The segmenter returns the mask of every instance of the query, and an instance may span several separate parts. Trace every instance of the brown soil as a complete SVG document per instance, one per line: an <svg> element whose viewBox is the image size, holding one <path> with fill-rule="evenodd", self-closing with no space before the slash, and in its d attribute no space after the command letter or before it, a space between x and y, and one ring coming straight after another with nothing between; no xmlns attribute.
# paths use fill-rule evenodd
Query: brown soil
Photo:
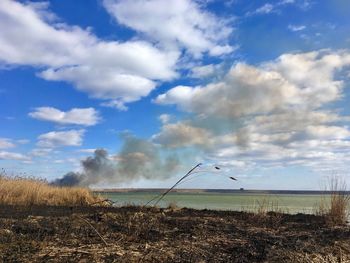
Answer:
<svg viewBox="0 0 350 263"><path fill-rule="evenodd" d="M302 214L290 215L272 213L259 215L242 212L210 211L206 210L145 208L139 207L105 208L33 207L29 208L2 206L0 210L0 262L350 262L350 226L334 227L328 226L323 217Z"/></svg>

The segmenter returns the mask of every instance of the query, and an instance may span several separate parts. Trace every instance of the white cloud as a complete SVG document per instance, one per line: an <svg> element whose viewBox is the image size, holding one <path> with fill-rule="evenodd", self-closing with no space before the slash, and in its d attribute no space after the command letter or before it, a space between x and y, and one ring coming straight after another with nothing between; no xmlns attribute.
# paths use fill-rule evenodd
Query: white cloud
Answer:
<svg viewBox="0 0 350 263"><path fill-rule="evenodd" d="M15 147L15 145L12 141L11 139L5 138L0 138L0 149L4 149L11 148Z"/></svg>
<svg viewBox="0 0 350 263"><path fill-rule="evenodd" d="M103 70L101 71L92 69L89 67L72 67L57 70L56 71L51 69L45 71L40 74L45 80L61 80L63 79L70 82L75 83L76 87L81 90L87 91L92 97L102 99L118 99L122 106L125 103L137 100L141 97L148 95L156 86L155 82L143 77L126 74L121 74L115 75L114 71Z"/></svg>
<svg viewBox="0 0 350 263"><path fill-rule="evenodd" d="M215 70L215 68L213 64L211 64L207 65L194 67L191 69L192 73L192 75L191 76L195 78L205 78L214 74Z"/></svg>
<svg viewBox="0 0 350 263"><path fill-rule="evenodd" d="M345 139L350 137L350 132L348 128L348 127L328 126L320 125L316 125L318 126L310 126L306 127L306 132L311 138L322 139Z"/></svg>
<svg viewBox="0 0 350 263"><path fill-rule="evenodd" d="M40 107L36 108L34 112L29 113L29 116L36 119L53 122L61 124L72 124L90 126L97 124L100 119L98 112L93 108L74 108L69 111L65 112L52 107Z"/></svg>
<svg viewBox="0 0 350 263"><path fill-rule="evenodd" d="M220 77L223 73L223 68L222 64L207 64L209 65L197 66L191 68L191 72L192 72L190 76L194 78L203 79L203 78Z"/></svg>
<svg viewBox="0 0 350 263"><path fill-rule="evenodd" d="M340 98L343 86L343 81L335 79L336 73L350 65L350 53L346 51L333 52L329 51L316 51L307 53L295 54L284 54L274 61L268 62L256 67L241 63L234 65L225 77L220 81L201 87L178 86L157 97L154 102L161 104L176 104L183 110L209 116L232 118L240 117L252 114L259 114L297 108L304 109L315 109L326 103L334 101Z"/></svg>
<svg viewBox="0 0 350 263"><path fill-rule="evenodd" d="M101 103L101 106L113 108L118 109L120 111L125 111L129 109L127 108L129 107L125 106L125 102L120 100L112 100L105 102Z"/></svg>
<svg viewBox="0 0 350 263"><path fill-rule="evenodd" d="M287 5L294 4L302 9L307 9L308 7L309 6L305 3L307 2L302 0L301 1L291 0L283 0L279 1L276 1L272 3L266 3L253 11L250 11L245 14L247 16L257 15L261 15L273 13L280 13L280 8Z"/></svg>
<svg viewBox="0 0 350 263"><path fill-rule="evenodd" d="M157 96L155 100L156 103L164 105L169 104L175 104L182 108L186 110L190 110L190 107L191 101L194 97L194 94L201 88L193 88L189 86L175 86L177 87L171 89L165 93Z"/></svg>
<svg viewBox="0 0 350 263"><path fill-rule="evenodd" d="M27 144L31 141L27 139L20 139L15 141L19 144Z"/></svg>
<svg viewBox="0 0 350 263"><path fill-rule="evenodd" d="M208 136L199 136L192 132L186 132L187 138L183 144L177 137L177 131L185 132L184 128L174 129L178 124L165 124L159 133L154 136L161 145L168 147L183 147L189 145L197 147L199 154L216 162L229 164L231 160L239 161L245 163L241 167L231 164L236 169L262 169L274 167L297 166L304 166L316 171L329 171L333 169L348 169L347 164L350 160L349 148L350 142L349 116L343 116L336 110L327 110L327 105L342 98L346 75L342 74L350 65L350 52L346 50L335 51L327 50L306 53L292 54L285 54L274 60L255 66L248 65L244 63L236 63L223 78L203 86L192 87L188 86L177 86L156 98L155 102L161 104L175 104L182 110L191 113L193 118L181 121L194 130L200 129L202 133ZM191 138L199 138L196 142L191 144Z"/></svg>
<svg viewBox="0 0 350 263"><path fill-rule="evenodd" d="M168 114L162 114L158 117L162 124L166 124L167 123L171 120L172 116Z"/></svg>
<svg viewBox="0 0 350 263"><path fill-rule="evenodd" d="M193 88L189 87L177 86L166 93L161 95L156 98L156 102L160 104L176 104L184 110L207 115L215 115L225 117L238 117L250 114L257 113L270 112L283 106L286 101L297 93L296 87L287 81L277 72L266 71L241 63L237 63L230 71L221 82L210 84L206 86Z"/></svg>
<svg viewBox="0 0 350 263"><path fill-rule="evenodd" d="M288 29L294 32L302 31L302 30L306 29L306 26L302 25L288 25Z"/></svg>
<svg viewBox="0 0 350 263"><path fill-rule="evenodd" d="M88 149L83 149L77 150L77 152L86 153L93 153L97 150L95 149L92 148Z"/></svg>
<svg viewBox="0 0 350 263"><path fill-rule="evenodd" d="M0 151L0 160L12 160L25 161L29 161L30 159L30 158L20 153L9 152L5 151Z"/></svg>
<svg viewBox="0 0 350 263"><path fill-rule="evenodd" d="M68 131L54 131L43 134L38 137L38 141L37 145L40 147L44 147L48 148L64 146L80 146L82 143L82 138L84 134L85 130L70 130Z"/></svg>
<svg viewBox="0 0 350 263"><path fill-rule="evenodd" d="M118 22L146 35L150 38L159 43L165 48L175 50L179 47L184 48L196 57L200 57L202 53L206 52L213 56L218 56L232 52L234 48L226 43L228 38L232 31L228 25L228 21L218 18L213 14L206 11L195 1L187 0L170 0L166 1L158 0L151 0L147 1L141 0L122 1L118 0L104 0L103 3L107 10Z"/></svg>
<svg viewBox="0 0 350 263"><path fill-rule="evenodd" d="M267 14L272 12L274 8L275 7L271 4L267 3L268 4L265 4L262 6L256 9L255 12L257 14Z"/></svg>
<svg viewBox="0 0 350 263"><path fill-rule="evenodd" d="M245 15L245 16L250 17L248 16L259 15L268 14L277 12L276 9L276 5L270 4L271 3L267 3L259 7L252 11L248 11Z"/></svg>
<svg viewBox="0 0 350 263"><path fill-rule="evenodd" d="M174 124L165 124L162 128L160 133L153 136L152 140L155 142L167 147L183 147L195 145L204 145L208 140L210 136L209 132L203 129L189 125L188 124L179 122Z"/></svg>
<svg viewBox="0 0 350 263"><path fill-rule="evenodd" d="M53 150L52 148L35 148L37 149L33 149L30 153L30 155L34 156L35 157L44 157L49 155Z"/></svg>
<svg viewBox="0 0 350 263"><path fill-rule="evenodd" d="M54 15L47 8L47 4L36 5L30 4L25 4L9 0L2 0L0 4L0 22L1 26L0 37L0 63L11 65L31 65L45 70L38 75L47 80L64 81L70 82L80 90L86 92L93 97L101 99L111 99L118 100L121 104L138 100L142 97L148 95L150 91L154 89L158 80L170 80L177 76L174 68L180 53L176 51L164 51L146 42L134 40L125 42L105 41L98 38L88 30L54 21Z"/></svg>

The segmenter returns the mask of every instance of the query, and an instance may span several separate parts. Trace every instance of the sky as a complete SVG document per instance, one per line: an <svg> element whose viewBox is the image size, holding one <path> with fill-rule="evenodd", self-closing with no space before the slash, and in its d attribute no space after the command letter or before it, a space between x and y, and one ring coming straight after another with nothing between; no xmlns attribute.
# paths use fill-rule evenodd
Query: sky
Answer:
<svg viewBox="0 0 350 263"><path fill-rule="evenodd" d="M58 178L78 178L78 183L95 187L168 187L198 162L204 163L195 177L180 186L184 188L209 188L290 189L311 190L321 189L329 176L340 175L350 184L349 168L350 164L350 2L346 0L290 0L260 1L230 0L79 0L25 1L1 0L0 5L0 168L8 174L43 178L52 181ZM238 181L228 180L233 175ZM212 169L216 164L221 170Z"/></svg>

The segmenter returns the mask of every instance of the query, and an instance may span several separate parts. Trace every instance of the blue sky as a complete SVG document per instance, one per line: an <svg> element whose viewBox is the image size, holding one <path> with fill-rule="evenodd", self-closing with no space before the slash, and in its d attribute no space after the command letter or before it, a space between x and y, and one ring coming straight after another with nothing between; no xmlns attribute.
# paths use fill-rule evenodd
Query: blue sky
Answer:
<svg viewBox="0 0 350 263"><path fill-rule="evenodd" d="M350 3L346 0L325 1L297 0L255 1L135 0L19 1L3 0L0 5L0 167L10 174L23 174L54 180L73 170L83 176L84 185L116 187L166 187L199 161L204 163L204 170L210 170L213 164L222 167L221 172L204 172L181 187L193 188L320 189L327 177L336 174L348 178L350 158L349 98L350 76ZM98 161L99 169L92 172L83 165L85 159ZM93 153L95 149L107 150L101 156ZM238 182L228 181L228 176L237 176Z"/></svg>

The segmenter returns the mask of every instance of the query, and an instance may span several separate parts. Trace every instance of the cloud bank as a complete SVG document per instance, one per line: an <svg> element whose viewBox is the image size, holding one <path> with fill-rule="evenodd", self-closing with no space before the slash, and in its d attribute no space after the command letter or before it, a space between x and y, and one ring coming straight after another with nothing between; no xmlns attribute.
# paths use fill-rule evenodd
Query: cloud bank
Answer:
<svg viewBox="0 0 350 263"><path fill-rule="evenodd" d="M201 57L204 53L213 56L218 56L230 53L235 49L226 42L232 30L227 21L217 17L213 14L206 11L195 1L186 0L165 2L157 0L149 1L115 1L109 0L103 1L103 5L112 16L121 24L134 29L136 33L148 36L136 38L126 41L105 41L93 34L91 30L62 23L49 9L48 3L23 3L9 0L5 0L0 2L0 21L2 28L0 35L0 64L13 67L27 65L38 69L37 76L50 81L64 81L70 83L77 89L87 93L90 97L103 100L102 105L126 110L125 104L136 101L150 94L161 82L170 81L178 77L177 64L183 51L194 57Z"/></svg>
<svg viewBox="0 0 350 263"><path fill-rule="evenodd" d="M275 60L262 63L258 65L249 65L243 62L237 62L221 80L202 86L177 86L160 95L155 99L155 103L162 105L175 105L181 110L192 114L192 118L185 120L187 129L183 129L184 121L165 124L159 133L153 136L156 141L165 146L177 146L196 147L208 158L236 166L239 160L239 169L243 169L242 162L245 168L278 167L301 165L315 170L330 171L335 168L345 170L349 167L345 164L350 160L348 149L350 141L349 116L342 116L337 109L327 110L328 105L342 99L347 70L350 65L350 52L346 50L322 50L312 52L283 54ZM182 131L186 130L186 137L179 136L178 130ZM206 137L202 134L211 134ZM199 136L198 129L202 131Z"/></svg>
<svg viewBox="0 0 350 263"><path fill-rule="evenodd" d="M15 66L28 65L38 68L38 76L50 81L65 81L71 83L77 89L88 93L91 97L106 100L118 101L121 108L125 103L138 100L142 97L147 96L156 86L159 80L170 80L177 76L174 68L179 56L178 51L165 51L147 42L139 40L132 40L124 42L101 40L88 29L83 29L77 26L71 26L55 20L55 15L48 10L48 4L27 4L9 0L5 0L0 2L0 22L2 26L0 33L0 64Z"/></svg>
<svg viewBox="0 0 350 263"><path fill-rule="evenodd" d="M120 23L139 32L143 33L152 40L160 44L164 48L173 50L184 49L195 57L200 57L203 53L207 53L212 56L218 56L230 53L235 49L227 43L228 38L232 32L232 28L228 25L228 21L218 17L213 14L206 11L195 1L185 0L170 0L165 2L161 0L153 0L149 1L137 0L126 1L114 0L104 0L103 3L109 13Z"/></svg>
<svg viewBox="0 0 350 263"><path fill-rule="evenodd" d="M53 131L43 134L41 134L38 138L37 146L47 148L51 148L63 146L80 146L82 143L82 138L85 132L85 130L70 130L66 131Z"/></svg>

